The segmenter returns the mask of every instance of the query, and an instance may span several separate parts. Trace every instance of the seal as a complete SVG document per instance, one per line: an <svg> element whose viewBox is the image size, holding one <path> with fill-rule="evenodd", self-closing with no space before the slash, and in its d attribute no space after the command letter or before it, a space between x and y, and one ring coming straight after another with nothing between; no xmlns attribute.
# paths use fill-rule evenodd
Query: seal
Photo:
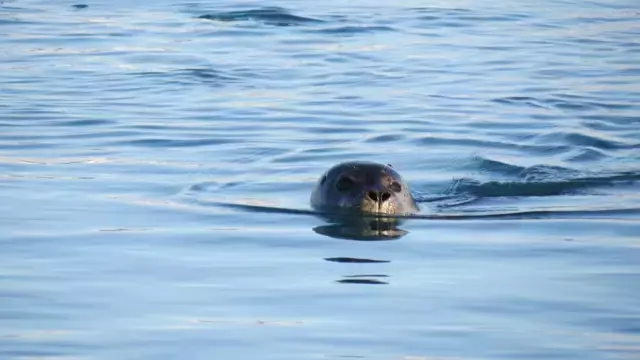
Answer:
<svg viewBox="0 0 640 360"><path fill-rule="evenodd" d="M352 161L338 164L329 169L318 181L311 195L311 206L317 211L334 211L365 214L402 215L415 214L420 210L412 195L409 187L399 174L389 165L384 165L374 162Z"/></svg>

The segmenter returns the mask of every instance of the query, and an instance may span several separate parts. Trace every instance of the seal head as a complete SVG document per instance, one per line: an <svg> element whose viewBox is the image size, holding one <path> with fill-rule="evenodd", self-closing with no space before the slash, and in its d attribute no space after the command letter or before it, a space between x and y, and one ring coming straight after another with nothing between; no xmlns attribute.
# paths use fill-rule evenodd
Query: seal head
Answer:
<svg viewBox="0 0 640 360"><path fill-rule="evenodd" d="M390 166L371 162L346 162L334 166L330 169L319 179L311 196L311 204L314 209L324 211L335 211L366 214L399 215L418 213L419 209L415 200L411 194L409 187L399 174Z"/></svg>

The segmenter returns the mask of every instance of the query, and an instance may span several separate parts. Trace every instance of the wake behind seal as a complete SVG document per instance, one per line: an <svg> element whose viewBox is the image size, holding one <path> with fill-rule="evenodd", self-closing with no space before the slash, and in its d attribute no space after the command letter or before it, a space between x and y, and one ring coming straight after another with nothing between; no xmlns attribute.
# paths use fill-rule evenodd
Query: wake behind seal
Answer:
<svg viewBox="0 0 640 360"><path fill-rule="evenodd" d="M352 161L338 164L329 169L318 181L311 195L311 205L315 210L322 211L341 212L365 214L394 215L408 215L417 213L419 208L411 193L410 188L400 175L390 166L372 162Z"/></svg>

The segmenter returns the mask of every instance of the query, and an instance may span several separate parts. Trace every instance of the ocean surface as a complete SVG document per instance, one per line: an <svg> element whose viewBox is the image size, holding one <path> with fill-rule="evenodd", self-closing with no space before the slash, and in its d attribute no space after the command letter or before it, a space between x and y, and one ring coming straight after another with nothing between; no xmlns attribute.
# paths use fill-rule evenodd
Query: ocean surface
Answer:
<svg viewBox="0 0 640 360"><path fill-rule="evenodd" d="M453 1L179 1L91 1L7 0L0 2L0 360L157 359L347 359L441 360L504 359L640 359L640 4L637 0ZM411 186L422 213L389 228L334 222L311 212L308 198L318 178L331 166L350 159L392 164Z"/></svg>

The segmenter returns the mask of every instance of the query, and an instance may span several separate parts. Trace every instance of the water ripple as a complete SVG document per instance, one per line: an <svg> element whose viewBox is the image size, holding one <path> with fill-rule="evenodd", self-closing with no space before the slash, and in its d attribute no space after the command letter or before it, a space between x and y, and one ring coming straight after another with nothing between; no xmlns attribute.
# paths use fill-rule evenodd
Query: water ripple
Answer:
<svg viewBox="0 0 640 360"><path fill-rule="evenodd" d="M390 31L391 32L398 30L388 26L338 26L340 27L324 28L325 29L312 30L312 32L323 34L344 35L351 35L363 33L386 32Z"/></svg>
<svg viewBox="0 0 640 360"><path fill-rule="evenodd" d="M188 85L195 84L203 84L213 86L223 86L229 83L235 83L240 82L239 78L211 68L188 68L186 69L180 69L163 72L145 72L134 74L132 75L140 76L146 78L163 80L163 83L168 84Z"/></svg>
<svg viewBox="0 0 640 360"><path fill-rule="evenodd" d="M591 111L597 109L609 109L613 110L638 109L638 105L629 103L621 103L590 101L580 97L565 95L557 95L557 98L539 98L524 96L513 96L495 99L493 101L504 104L517 105L523 104L535 107L546 108L555 108L575 111L576 110ZM567 97L564 99L561 97Z"/></svg>
<svg viewBox="0 0 640 360"><path fill-rule="evenodd" d="M225 22L229 22L252 21L274 26L296 26L311 23L321 23L321 20L295 15L282 8L274 7L265 7L265 8L236 11L220 12L207 14L199 16L198 18L202 19Z"/></svg>
<svg viewBox="0 0 640 360"><path fill-rule="evenodd" d="M556 171L550 171L550 168L544 167L541 172L539 168L531 168L525 169L519 173L520 181L493 181L483 182L473 179L463 178L453 181L444 194L470 195L478 197L504 197L553 196L565 194L576 194L583 190L593 189L601 187L628 186L636 186L640 180L640 173L633 172L604 176L564 178Z"/></svg>
<svg viewBox="0 0 640 360"><path fill-rule="evenodd" d="M128 145L144 147L161 148L184 147L195 147L226 144L234 143L237 142L231 139L223 138L190 139L184 139L180 140L174 139L149 138L145 139L139 139L124 141L120 141L110 144L113 145Z"/></svg>
<svg viewBox="0 0 640 360"><path fill-rule="evenodd" d="M610 136L608 138L601 134L599 135L594 135L577 132L568 132L554 131L556 132L537 135L535 137L535 142L547 144L551 143L562 144L569 144L572 146L579 146L592 147L597 149L608 150L636 149L640 149L640 142L633 141L629 141L622 139L617 139Z"/></svg>

